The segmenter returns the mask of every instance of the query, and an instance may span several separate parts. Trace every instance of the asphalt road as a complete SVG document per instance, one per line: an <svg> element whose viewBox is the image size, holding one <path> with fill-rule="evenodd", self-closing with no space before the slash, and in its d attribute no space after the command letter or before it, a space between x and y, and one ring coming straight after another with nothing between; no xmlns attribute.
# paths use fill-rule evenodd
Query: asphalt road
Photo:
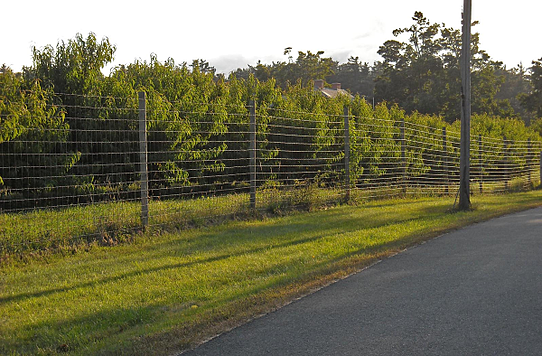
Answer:
<svg viewBox="0 0 542 356"><path fill-rule="evenodd" d="M542 207L478 224L447 234L385 260L361 272L299 300L275 312L244 325L220 336L183 355L236 355L519 355L542 355Z"/></svg>

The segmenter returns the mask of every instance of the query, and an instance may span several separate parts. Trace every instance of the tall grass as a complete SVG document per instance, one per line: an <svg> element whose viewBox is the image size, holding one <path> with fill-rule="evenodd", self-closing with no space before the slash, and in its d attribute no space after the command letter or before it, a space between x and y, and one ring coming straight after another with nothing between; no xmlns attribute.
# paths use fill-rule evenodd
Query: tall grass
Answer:
<svg viewBox="0 0 542 356"><path fill-rule="evenodd" d="M140 236L142 231L140 216L141 205L137 202L104 202L91 205L69 207L62 209L37 210L27 213L18 213L0 214L0 256L21 255L32 253L48 253L68 250L72 251L90 244L113 245L126 241L132 241L134 237ZM289 190L263 188L259 193L258 204L255 211L250 210L249 194L236 194L224 196L211 196L188 200L155 200L150 202L148 232L173 231L209 225L215 225L231 220L242 220L269 215L279 215L296 210L311 210L315 208L339 203L342 195L339 191L330 189L320 189L315 185L304 183Z"/></svg>

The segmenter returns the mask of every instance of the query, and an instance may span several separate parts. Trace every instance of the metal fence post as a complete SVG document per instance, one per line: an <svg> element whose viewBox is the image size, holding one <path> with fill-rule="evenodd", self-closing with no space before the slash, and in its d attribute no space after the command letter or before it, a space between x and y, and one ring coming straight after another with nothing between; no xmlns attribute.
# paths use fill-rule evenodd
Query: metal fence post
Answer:
<svg viewBox="0 0 542 356"><path fill-rule="evenodd" d="M250 150L249 148L250 156L250 205L251 209L256 210L256 189L257 185L256 164L256 112L255 101L251 100L249 105L250 113Z"/></svg>
<svg viewBox="0 0 542 356"><path fill-rule="evenodd" d="M345 179L346 201L348 202L350 199L351 188L350 183L350 142L349 119L349 109L346 105L344 108L344 143L345 147L344 148L345 160L344 165L345 163Z"/></svg>
<svg viewBox="0 0 542 356"><path fill-rule="evenodd" d="M542 152L541 150L539 157L539 166L540 186L542 186Z"/></svg>
<svg viewBox="0 0 542 356"><path fill-rule="evenodd" d="M146 92L139 92L139 137L140 159L141 190L141 223L144 230L148 225L148 217L149 213L148 204L148 165L147 142L146 115Z"/></svg>

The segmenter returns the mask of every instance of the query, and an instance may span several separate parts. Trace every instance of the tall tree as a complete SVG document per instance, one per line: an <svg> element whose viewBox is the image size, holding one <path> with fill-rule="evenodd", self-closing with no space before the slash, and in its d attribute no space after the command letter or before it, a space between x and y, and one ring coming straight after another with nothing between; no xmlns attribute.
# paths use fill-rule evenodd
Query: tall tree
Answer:
<svg viewBox="0 0 542 356"><path fill-rule="evenodd" d="M531 91L531 83L529 82L527 70L521 63L518 66L508 69L504 67L497 69L497 75L503 77L504 81L501 86L499 91L495 97L499 100L503 100L508 99L516 115L523 120L526 124L530 124L535 117L534 113L526 110L521 101L521 97Z"/></svg>
<svg viewBox="0 0 542 356"><path fill-rule="evenodd" d="M260 62L254 67L249 66L249 72L253 73L258 81L266 81L271 79L275 79L278 85L283 88L300 82L305 85L316 79L323 79L333 74L337 64L331 57L323 57L324 51L319 51L315 53L309 51L305 52L299 51L297 57L294 61L291 55L292 48L287 47L283 53L288 56L288 62L284 61L274 62L270 65L263 64ZM238 70L235 74L246 75L246 71Z"/></svg>
<svg viewBox="0 0 542 356"><path fill-rule="evenodd" d="M542 57L540 59L532 62L532 67L529 68L528 78L530 82L532 87L530 92L520 96L520 100L524 108L529 111L535 114L538 118L542 118Z"/></svg>
<svg viewBox="0 0 542 356"><path fill-rule="evenodd" d="M99 42L94 33L89 33L86 38L79 33L72 39L59 41L55 47L49 45L39 49L35 47L32 49L33 65L23 69L25 80L30 81L37 80L45 90L57 93L53 99L54 103L62 107L65 114L65 121L70 128L67 147L68 151L77 153L79 160L71 169L75 185L88 186L95 184L108 184L116 180L123 180L127 178L115 172L121 168L120 161L125 157L117 156L115 162L110 162L104 153L109 146L113 146L115 151L122 151L125 147L126 137L122 137L127 128L126 122L112 118L112 111L106 109L115 99L108 100L103 97L109 93L104 93L105 77L102 72L106 65L112 61L116 48L106 37ZM104 127L110 127L106 134L98 135L94 133Z"/></svg>
<svg viewBox="0 0 542 356"><path fill-rule="evenodd" d="M384 59L379 64L383 73L376 78L375 93L377 98L397 103L409 112L416 111L426 114L438 114L444 116L449 122L459 118L460 73L459 66L461 39L460 31L447 27L443 24L432 23L418 10L411 19L415 22L411 26L394 30L392 34L396 37L407 35L406 41L392 40L387 41L380 47L378 52ZM496 96L503 81L495 72L502 64L491 61L489 55L479 47L479 33L474 33L471 40L473 77L473 112L508 116L513 112L507 100L499 100Z"/></svg>
<svg viewBox="0 0 542 356"><path fill-rule="evenodd" d="M24 69L26 78L35 78L41 80L44 88L53 88L56 93L81 94L95 93L99 85L99 81L103 79L102 69L113 60L116 47L110 43L108 38L104 38L99 42L94 33L89 33L86 39L79 32L72 40L58 42L56 48L50 45L40 49L33 47L32 51L33 57L33 67Z"/></svg>
<svg viewBox="0 0 542 356"><path fill-rule="evenodd" d="M355 57L351 56L346 63L339 64L334 70L334 73L326 78L327 82L332 83L336 82L341 84L343 89L349 89L353 94L357 94L368 99L372 99L373 97L375 72L374 68L371 68L368 63L364 63L360 62L359 57Z"/></svg>

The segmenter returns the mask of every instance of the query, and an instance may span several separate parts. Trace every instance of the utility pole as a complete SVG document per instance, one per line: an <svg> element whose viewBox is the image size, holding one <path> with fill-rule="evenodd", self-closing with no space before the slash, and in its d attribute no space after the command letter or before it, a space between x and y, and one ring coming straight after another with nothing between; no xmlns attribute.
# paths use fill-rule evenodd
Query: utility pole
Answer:
<svg viewBox="0 0 542 356"><path fill-rule="evenodd" d="M470 131L471 109L471 46L471 22L472 0L464 0L463 14L462 18L463 24L463 30L461 60L461 77L462 81L461 92L461 132L460 155L460 181L459 204L459 210L467 210L471 208L470 195Z"/></svg>

